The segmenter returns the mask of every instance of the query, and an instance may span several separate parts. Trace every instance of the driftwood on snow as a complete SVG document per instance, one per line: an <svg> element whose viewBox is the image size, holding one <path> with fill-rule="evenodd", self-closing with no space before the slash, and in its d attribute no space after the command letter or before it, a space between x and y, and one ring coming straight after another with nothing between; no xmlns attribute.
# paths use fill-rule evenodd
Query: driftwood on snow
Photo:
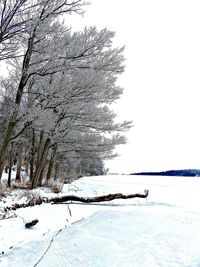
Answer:
<svg viewBox="0 0 200 267"><path fill-rule="evenodd" d="M25 224L25 228L30 228L38 223L39 221L40 220L36 219L29 222L26 222Z"/></svg>
<svg viewBox="0 0 200 267"><path fill-rule="evenodd" d="M71 195L56 197L50 199L38 197L35 197L29 200L28 202L19 204L20 203L16 203L11 206L8 206L3 208L4 212L7 212L11 210L16 210L16 209L28 207L42 204L43 203L50 203L57 204L70 201L75 201L84 203L88 203L101 202L110 201L116 199L122 199L141 198L145 198L148 196L149 192L148 190L144 190L144 193L140 193L125 195L121 193L110 194L101 196L89 197L82 197Z"/></svg>
<svg viewBox="0 0 200 267"><path fill-rule="evenodd" d="M146 198L148 195L149 191L147 190L145 190L143 194L139 193L133 194L125 195L121 193L110 194L101 196L89 197L81 197L72 195L57 197L51 199L51 202L56 204L57 203L65 202L70 201L74 201L86 203L102 202L109 201L116 199L123 199L140 198Z"/></svg>

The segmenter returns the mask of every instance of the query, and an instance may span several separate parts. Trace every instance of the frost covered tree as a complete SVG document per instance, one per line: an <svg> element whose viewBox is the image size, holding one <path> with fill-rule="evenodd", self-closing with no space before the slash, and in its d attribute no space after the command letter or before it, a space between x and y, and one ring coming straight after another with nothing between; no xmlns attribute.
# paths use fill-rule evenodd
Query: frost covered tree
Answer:
<svg viewBox="0 0 200 267"><path fill-rule="evenodd" d="M123 48L113 48L112 44L114 33L106 29L98 30L94 27L86 28L82 31L74 33L57 19L61 13L80 12L83 1L38 1L34 10L34 15L29 22L28 32L21 32L21 46L20 51L25 56L21 57L12 56L8 62L12 68L7 79L3 80L2 84L3 92L12 96L12 103L8 117L8 122L5 129L2 133L2 140L0 150L0 176L3 170L10 143L15 139L16 146L23 150L21 146L21 136L26 139L30 145L27 149L29 153L30 173L33 188L40 185L44 176L49 180L52 170L58 168L53 163L68 164L71 169L76 169L80 173L94 173L101 169L103 160L116 156L113 152L115 146L126 142L123 132L131 127L131 122L115 123L115 115L110 109L110 105L120 97L123 90L116 83L118 75L124 71L124 65ZM22 160L19 159L19 166Z"/></svg>
<svg viewBox="0 0 200 267"><path fill-rule="evenodd" d="M41 174L47 158L49 148L56 143L57 148L67 146L66 153L72 151L80 152L86 151L90 152L95 151L101 154L102 159L110 157L116 144L120 144L125 142L124 137L118 134L112 135L111 133L123 131L130 127L130 122L114 123L115 114L109 108L109 104L119 98L123 90L116 85L117 75L123 71L123 48L118 49L112 48L112 40L114 33L105 29L100 31L93 27L72 35L69 31L59 42L58 46L60 56L54 54L52 67L48 65L33 72L36 77L29 95L33 104L32 108L40 114L37 119L33 119L33 125L41 130L43 142L40 142L41 148L40 159L37 166L33 184L40 180ZM59 48L59 44L67 43L67 45ZM107 133L107 137L101 135ZM40 61L44 61L40 56ZM36 113L31 111L31 115Z"/></svg>
<svg viewBox="0 0 200 267"><path fill-rule="evenodd" d="M74 13L72 12L83 13L81 8L85 3L81 0L31 0L1 0L0 3L0 60L11 58L21 55L21 44L31 36L31 32L33 33L36 28L40 27L39 24L43 23L43 26L45 20L54 18L59 16L65 13Z"/></svg>
<svg viewBox="0 0 200 267"><path fill-rule="evenodd" d="M66 14L70 14L74 12L81 12L81 8L84 2L80 0L73 0L69 1L65 0L5 0L0 2L0 15L1 19L0 30L0 51L2 59L15 57L15 51L20 51L21 70L18 79L18 83L15 89L14 106L13 111L10 117L0 149L0 177L1 177L5 162L5 158L8 151L8 147L16 126L18 119L18 115L21 104L24 91L25 88L29 82L31 76L30 69L31 62L37 51L38 46L44 46L52 32L56 30L55 25L61 15Z"/></svg>

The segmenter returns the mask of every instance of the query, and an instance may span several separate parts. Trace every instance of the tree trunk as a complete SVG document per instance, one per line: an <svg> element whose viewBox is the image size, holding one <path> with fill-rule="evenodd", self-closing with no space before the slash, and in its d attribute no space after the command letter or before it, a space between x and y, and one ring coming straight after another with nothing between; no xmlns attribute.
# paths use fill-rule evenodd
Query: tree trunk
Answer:
<svg viewBox="0 0 200 267"><path fill-rule="evenodd" d="M29 162L27 156L25 159L25 171L28 176L29 173Z"/></svg>
<svg viewBox="0 0 200 267"><path fill-rule="evenodd" d="M21 180L21 173L22 159L22 155L21 151L20 151L17 162L16 177L16 182L20 182Z"/></svg>
<svg viewBox="0 0 200 267"><path fill-rule="evenodd" d="M15 123L16 122L10 121L7 128L6 134L3 140L0 150L0 182L1 180L1 179L3 172L5 164L6 158L6 154L7 156L10 141L9 140L13 134L14 133Z"/></svg>
<svg viewBox="0 0 200 267"><path fill-rule="evenodd" d="M23 152L24 158L23 162L24 162L26 177L27 176L29 175L29 171L30 155L30 151L25 147L27 146L23 146ZM25 137L28 141L29 139L29 132L30 132L28 128L25 133Z"/></svg>
<svg viewBox="0 0 200 267"><path fill-rule="evenodd" d="M53 148L51 155L51 157L49 163L48 170L46 178L47 182L51 177L52 171L53 169L55 156L56 156L57 147L56 144Z"/></svg>
<svg viewBox="0 0 200 267"><path fill-rule="evenodd" d="M7 180L8 187L11 187L11 179L12 169L13 155L12 156L13 152L13 143L11 143L11 146L9 156L9 167L8 178L8 182Z"/></svg>
<svg viewBox="0 0 200 267"><path fill-rule="evenodd" d="M49 162L49 164L46 178L47 182L51 177L54 164L54 160L51 158Z"/></svg>
<svg viewBox="0 0 200 267"><path fill-rule="evenodd" d="M46 166L46 160L45 160L42 168L40 173L39 178L38 185L36 186L42 186L42 181L44 177L44 174Z"/></svg>
<svg viewBox="0 0 200 267"><path fill-rule="evenodd" d="M34 170L35 156L35 131L36 130L32 129L32 144L31 151L30 166L30 181L34 180L33 179Z"/></svg>
<svg viewBox="0 0 200 267"><path fill-rule="evenodd" d="M6 165L5 168L5 173L8 173L8 165Z"/></svg>
<svg viewBox="0 0 200 267"><path fill-rule="evenodd" d="M54 179L55 181L58 177L59 168L59 164L57 161L55 165L55 170Z"/></svg>
<svg viewBox="0 0 200 267"><path fill-rule="evenodd" d="M39 184L41 182L40 180L42 171L46 161L48 153L50 142L51 141L50 138L47 138L47 139L44 146L40 159L39 161L38 159L38 164L37 164L34 176L32 182L32 188L36 188Z"/></svg>
<svg viewBox="0 0 200 267"><path fill-rule="evenodd" d="M36 162L36 166L39 165L39 161L40 162L43 149L44 137L44 132L42 131L41 130L40 135L39 142L37 152Z"/></svg>
<svg viewBox="0 0 200 267"><path fill-rule="evenodd" d="M13 112L10 118L6 132L5 136L2 143L0 150L0 181L2 176L2 175L4 168L6 155L8 151L8 147L10 142L10 140L14 133L15 127L17 123L18 114L21 103L23 93L25 85L26 85L28 77L28 71L31 58L33 49L36 28L34 30L31 37L29 38L27 50L24 57L22 70L22 74L20 82L17 91L15 101L15 107Z"/></svg>

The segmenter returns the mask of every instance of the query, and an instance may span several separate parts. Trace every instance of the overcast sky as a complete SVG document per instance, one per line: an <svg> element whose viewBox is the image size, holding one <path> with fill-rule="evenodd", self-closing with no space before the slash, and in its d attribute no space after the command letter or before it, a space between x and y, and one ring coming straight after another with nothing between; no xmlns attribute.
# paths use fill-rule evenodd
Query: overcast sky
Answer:
<svg viewBox="0 0 200 267"><path fill-rule="evenodd" d="M115 45L126 45L125 55L127 59L125 72L119 79L119 84L125 88L123 96L116 106L116 110L120 119L133 120L134 127L128 134L128 144L116 150L122 155L115 160L107 162L106 166L113 172L153 171L170 169L189 168L200 168L200 14L200 1L186 0L123 0L91 0L91 6L88 7L83 19L73 15L74 29L87 25L96 25L99 29L105 27L116 32Z"/></svg>

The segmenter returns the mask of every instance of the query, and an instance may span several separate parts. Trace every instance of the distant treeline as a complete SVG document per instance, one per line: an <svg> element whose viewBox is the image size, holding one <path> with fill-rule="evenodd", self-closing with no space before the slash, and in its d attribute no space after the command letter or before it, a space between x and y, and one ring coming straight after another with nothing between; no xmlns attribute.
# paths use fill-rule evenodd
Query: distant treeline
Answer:
<svg viewBox="0 0 200 267"><path fill-rule="evenodd" d="M173 170L158 172L145 172L135 173L131 173L131 175L141 175L158 176L184 176L189 177L200 176L200 170L196 169L188 169L184 170Z"/></svg>

